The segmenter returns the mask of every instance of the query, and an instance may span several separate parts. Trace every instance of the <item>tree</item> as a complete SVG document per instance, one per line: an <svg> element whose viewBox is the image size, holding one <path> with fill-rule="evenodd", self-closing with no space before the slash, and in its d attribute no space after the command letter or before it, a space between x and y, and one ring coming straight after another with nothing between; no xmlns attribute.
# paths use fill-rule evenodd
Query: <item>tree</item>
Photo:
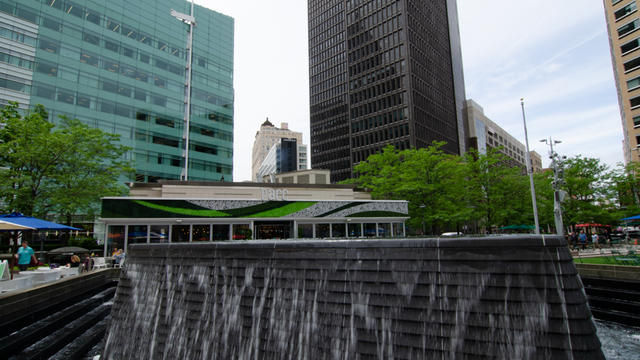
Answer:
<svg viewBox="0 0 640 360"><path fill-rule="evenodd" d="M493 226L529 223L533 223L531 200L527 179L521 168L510 164L507 157L495 149L489 149L486 154L481 154L472 148L464 157L466 166L465 181L467 188L465 192L469 206L472 210L472 217L479 225L485 227L489 233Z"/></svg>
<svg viewBox="0 0 640 360"><path fill-rule="evenodd" d="M72 120L62 117L60 125L56 126L47 120L48 114L42 105L37 105L22 116L18 111L18 105L13 103L4 107L0 113L0 167L0 196L4 201L8 210L21 212L26 215L43 216L50 213L55 213L66 218L66 222L70 223L72 214L93 214L101 196L123 195L127 188L118 182L119 177L131 171L130 163L122 158L128 148L119 144L119 135L109 134L97 129L91 128L77 120Z"/></svg>
<svg viewBox="0 0 640 360"><path fill-rule="evenodd" d="M391 146L386 147L381 153L372 155L365 161L357 165L354 169L357 177L348 181L370 190L374 199L401 199L409 201L409 213L411 217L409 224L415 228L421 228L425 226L429 232L434 233L440 228L446 226L454 226L467 219L468 209L463 203L464 183L462 179L464 172L460 157L446 154L440 148L445 144L437 142L427 148L403 150L399 151Z"/></svg>
<svg viewBox="0 0 640 360"><path fill-rule="evenodd" d="M609 224L613 221L611 210L612 205L611 200L608 196L610 185L610 174L606 165L596 158L589 158L578 155L564 161L564 183L562 188L567 194L563 207L563 219L566 226L586 222Z"/></svg>
<svg viewBox="0 0 640 360"><path fill-rule="evenodd" d="M619 164L611 173L609 178L611 179L607 198L616 202L619 208L615 215L615 219L619 219L640 214L640 163L636 162L631 162L626 165Z"/></svg>

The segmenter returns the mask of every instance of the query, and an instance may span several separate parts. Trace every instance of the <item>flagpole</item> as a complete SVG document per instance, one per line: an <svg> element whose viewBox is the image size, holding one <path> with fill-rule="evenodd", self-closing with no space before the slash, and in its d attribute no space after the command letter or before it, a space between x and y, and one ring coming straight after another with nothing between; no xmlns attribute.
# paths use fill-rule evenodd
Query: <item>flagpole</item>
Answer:
<svg viewBox="0 0 640 360"><path fill-rule="evenodd" d="M533 176L533 172L529 145L524 104L524 100L522 97L521 100L522 114L524 127L526 147L525 161L526 161L527 172L529 176L530 184L530 190L532 198L532 203L534 216L535 228L535 234L540 234L539 222L538 217L536 197Z"/></svg>

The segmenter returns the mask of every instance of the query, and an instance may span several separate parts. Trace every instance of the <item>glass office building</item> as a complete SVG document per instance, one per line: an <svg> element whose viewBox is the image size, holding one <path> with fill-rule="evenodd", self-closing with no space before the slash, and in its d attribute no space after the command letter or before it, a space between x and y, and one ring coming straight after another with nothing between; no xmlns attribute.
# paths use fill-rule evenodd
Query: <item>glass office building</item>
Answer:
<svg viewBox="0 0 640 360"><path fill-rule="evenodd" d="M466 150L466 126L463 115L465 95L456 0L310 0L308 4L310 71L310 133L311 162L314 168L331 169L331 182L338 182L353 177L353 167L391 144L397 149L422 148L429 146L435 141L444 141L443 151L453 154L464 154Z"/></svg>
<svg viewBox="0 0 640 360"><path fill-rule="evenodd" d="M0 0L0 102L18 101L25 107L43 103L55 123L61 114L77 118L89 125L121 136L122 143L132 148L128 155L134 162L136 171L135 181L144 182L160 179L179 179L184 167L184 108L187 25L170 15L171 9L187 14L191 11L189 2L181 0L98 1L36 0ZM189 180L232 180L233 134L233 56L234 22L232 18L200 6L195 6L194 15L197 24L194 31L189 166Z"/></svg>

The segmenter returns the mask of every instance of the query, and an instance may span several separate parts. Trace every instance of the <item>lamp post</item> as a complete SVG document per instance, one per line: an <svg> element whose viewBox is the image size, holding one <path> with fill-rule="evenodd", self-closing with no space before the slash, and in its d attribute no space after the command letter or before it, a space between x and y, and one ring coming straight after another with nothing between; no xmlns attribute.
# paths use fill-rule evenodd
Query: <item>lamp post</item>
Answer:
<svg viewBox="0 0 640 360"><path fill-rule="evenodd" d="M562 162L559 158L558 154L553 150L553 145L562 143L558 140L554 140L550 137L549 139L543 139L539 141L546 143L550 148L550 158L552 161L551 166L554 173L554 179L552 183L552 186L554 190L554 218L557 235L564 236L564 230L562 216L561 201L562 203L560 186L562 181L561 176L563 171L562 166Z"/></svg>
<svg viewBox="0 0 640 360"><path fill-rule="evenodd" d="M185 71L186 75L184 101L184 121L185 127L183 137L185 141L184 158L184 169L181 177L183 181L188 181L189 156L190 123L190 104L191 100L192 58L193 34L194 28L196 24L194 16L194 5L193 0L191 2L190 15L184 14L171 9L171 15L184 23L189 25L189 29L187 41L186 54L186 62Z"/></svg>
<svg viewBox="0 0 640 360"><path fill-rule="evenodd" d="M529 176L530 184L530 190L532 199L532 203L534 216L535 230L535 234L540 234L540 230L538 217L536 196L535 192L535 188L533 178L533 171L530 153L525 113L524 104L524 100L525 99L521 98L521 102L523 122L524 126L526 149L525 160L526 162L527 172Z"/></svg>

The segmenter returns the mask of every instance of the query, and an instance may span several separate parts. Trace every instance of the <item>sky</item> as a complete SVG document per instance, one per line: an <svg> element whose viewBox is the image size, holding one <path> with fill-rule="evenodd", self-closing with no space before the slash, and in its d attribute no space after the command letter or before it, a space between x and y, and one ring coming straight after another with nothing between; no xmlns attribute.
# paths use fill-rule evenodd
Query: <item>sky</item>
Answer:
<svg viewBox="0 0 640 360"><path fill-rule="evenodd" d="M548 146L538 140L551 137L562 142L554 148L559 154L569 156L581 155L598 158L612 167L622 161L622 129L614 79L602 0L458 0L458 8L464 68L466 98L474 100L482 106L486 115L524 144L524 131L520 99L524 98L530 148L542 155L544 167L548 165ZM235 21L234 87L235 91L234 139L234 181L250 180L252 147L256 132L267 117L276 127L285 121L291 130L303 133L303 142L309 145L309 89L308 66L307 2L303 0L194 0L199 4L233 17Z"/></svg>

